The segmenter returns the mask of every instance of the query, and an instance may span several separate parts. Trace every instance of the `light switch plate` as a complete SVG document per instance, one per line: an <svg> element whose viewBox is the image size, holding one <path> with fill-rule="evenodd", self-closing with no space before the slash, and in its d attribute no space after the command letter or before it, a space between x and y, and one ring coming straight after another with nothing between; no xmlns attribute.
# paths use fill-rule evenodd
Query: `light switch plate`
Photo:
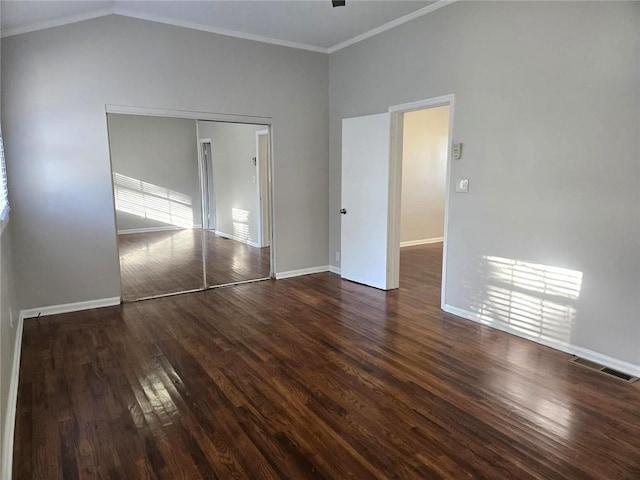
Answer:
<svg viewBox="0 0 640 480"><path fill-rule="evenodd" d="M469 189L469 180L467 179L457 179L456 182L456 192L459 193L467 193Z"/></svg>

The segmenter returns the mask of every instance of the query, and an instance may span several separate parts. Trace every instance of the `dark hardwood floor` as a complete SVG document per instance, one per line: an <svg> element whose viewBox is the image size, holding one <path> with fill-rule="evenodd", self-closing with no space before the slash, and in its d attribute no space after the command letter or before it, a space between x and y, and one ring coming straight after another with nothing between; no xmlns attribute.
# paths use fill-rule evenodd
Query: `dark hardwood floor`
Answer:
<svg viewBox="0 0 640 480"><path fill-rule="evenodd" d="M154 296L203 288L202 230L197 229L180 230L118 235L120 254L121 282L123 300L127 301ZM258 248L236 241L221 237L210 231L205 231L207 246L205 250L207 287L270 277L270 248Z"/></svg>
<svg viewBox="0 0 640 480"><path fill-rule="evenodd" d="M236 241L221 237L211 232L207 232L206 262L207 274L207 286L223 285L261 278L268 278L270 274L270 247L259 248Z"/></svg>
<svg viewBox="0 0 640 480"><path fill-rule="evenodd" d="M25 322L19 390L14 466L14 479L120 478L125 479L303 478L530 479L640 479L640 388L567 362L570 356L439 311L440 246L403 248L401 289L387 293L345 281L330 273L243 285L77 313L30 319Z"/></svg>

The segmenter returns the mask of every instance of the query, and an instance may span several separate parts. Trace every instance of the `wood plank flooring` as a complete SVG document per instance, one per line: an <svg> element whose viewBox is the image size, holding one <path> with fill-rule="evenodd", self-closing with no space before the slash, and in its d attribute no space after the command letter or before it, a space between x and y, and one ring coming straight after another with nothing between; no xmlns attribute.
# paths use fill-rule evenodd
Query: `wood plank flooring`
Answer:
<svg viewBox="0 0 640 480"><path fill-rule="evenodd" d="M128 301L147 297L203 288L202 230L197 229L180 230L118 235L120 254L121 282L123 300ZM209 231L205 231L207 247L205 250L207 287L270 277L270 247L258 248L236 241L221 237Z"/></svg>
<svg viewBox="0 0 640 480"><path fill-rule="evenodd" d="M259 248L236 241L221 237L211 232L206 232L207 236L206 262L207 276L207 286L214 286L240 282L253 279L266 278L270 277L270 247Z"/></svg>
<svg viewBox="0 0 640 480"><path fill-rule="evenodd" d="M330 273L244 285L69 314L32 319L25 322L19 391L14 466L14 479L165 479L266 478L565 479L639 479L640 471L640 388L569 363L567 355L439 311L440 246L403 248L401 289L387 293L345 281Z"/></svg>

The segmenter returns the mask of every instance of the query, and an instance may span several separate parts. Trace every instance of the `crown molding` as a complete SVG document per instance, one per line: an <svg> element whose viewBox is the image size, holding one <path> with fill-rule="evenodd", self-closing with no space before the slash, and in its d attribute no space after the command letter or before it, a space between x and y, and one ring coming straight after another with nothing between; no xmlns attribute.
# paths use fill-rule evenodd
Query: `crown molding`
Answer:
<svg viewBox="0 0 640 480"><path fill-rule="evenodd" d="M434 3L416 11L382 25L336 45L327 49L327 53L331 54L335 52L389 30L415 19L430 13L444 7L456 2L458 0L439 0Z"/></svg>
<svg viewBox="0 0 640 480"><path fill-rule="evenodd" d="M209 26L193 22L172 19L165 17L140 13L117 7L98 10L56 19L8 29L1 32L1 37L3 38L65 25L110 15L117 15L160 23L227 36L292 48L328 54L333 53L349 46L367 39L456 2L458 0L439 0L434 3L416 11L392 21L331 47L327 48L252 34L221 28Z"/></svg>
<svg viewBox="0 0 640 480"><path fill-rule="evenodd" d="M41 30L66 25L113 14L114 10L111 8L105 8L107 9L102 9L52 20L45 21L8 29L1 31L1 37L3 38Z"/></svg>
<svg viewBox="0 0 640 480"><path fill-rule="evenodd" d="M227 36L249 40L258 42L328 54L328 49L311 45L283 40L221 28L209 26L192 22L177 20L165 17L140 13L117 7L113 7L61 18L8 29L1 32L1 37L3 38L65 25L110 15L117 15L149 21Z"/></svg>
<svg viewBox="0 0 640 480"><path fill-rule="evenodd" d="M328 49L302 43L294 42L257 35L216 27L209 26L193 22L172 19L160 16L152 15L130 11L116 7L112 13L118 15L150 21L212 33L264 43L317 52L322 53L328 53Z"/></svg>

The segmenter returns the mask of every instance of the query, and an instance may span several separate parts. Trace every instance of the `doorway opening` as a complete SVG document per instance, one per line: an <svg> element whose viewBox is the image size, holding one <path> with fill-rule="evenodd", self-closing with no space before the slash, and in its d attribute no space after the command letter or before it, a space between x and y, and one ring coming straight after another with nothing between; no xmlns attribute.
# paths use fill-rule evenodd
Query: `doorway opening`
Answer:
<svg viewBox="0 0 640 480"><path fill-rule="evenodd" d="M445 159L445 166L438 164L440 178L444 167L444 216L442 234L442 247L441 306L445 304L446 281L447 239L451 161L449 154L452 144L454 95L446 95L437 98L393 106L388 112L358 117L344 118L342 122L342 189L340 241L340 251L336 251L336 260L340 262L340 276L344 279L384 290L392 290L400 287L400 247L402 232L402 213L404 125L406 116L409 125L414 111L419 118L418 111L445 107L448 114L448 128L440 127L446 139L445 148L438 142L438 146ZM416 238L405 239L405 246L414 241L425 244L440 241L439 230L434 233L421 232ZM423 215L422 207L416 207L417 215ZM418 185L415 189L425 189L427 185Z"/></svg>
<svg viewBox="0 0 640 480"><path fill-rule="evenodd" d="M245 123L241 121L227 121L199 119L201 114L169 111L164 115L153 110L131 111L126 106L124 112L110 111L108 106L107 115L122 301L128 302L272 278L273 252L270 201L264 214L261 208L261 196L271 199L271 141L268 123ZM256 142L256 131L264 136L261 155ZM259 158L261 156L264 181L260 182ZM269 239L263 239L263 231L269 232Z"/></svg>
<svg viewBox="0 0 640 480"><path fill-rule="evenodd" d="M269 186L271 182L269 163L270 142L268 129L264 129L256 132L256 153L257 173L258 179L257 183L258 187L260 224L261 225L260 234L260 246L264 248L270 247L271 231L271 222L264 220L270 218L271 205L270 203Z"/></svg>
<svg viewBox="0 0 640 480"><path fill-rule="evenodd" d="M444 226L446 195L446 180L449 139L449 105L442 105L403 113L401 201L400 214L400 285L410 285L416 281L433 293L430 297L440 297L444 233Z"/></svg>
<svg viewBox="0 0 640 480"><path fill-rule="evenodd" d="M440 293L441 307L445 305L446 289L446 270L451 160L453 137L454 95L446 96L390 107L392 138L391 142L390 175L389 263L391 280L395 286L417 282L422 286Z"/></svg>
<svg viewBox="0 0 640 480"><path fill-rule="evenodd" d="M441 280L437 286L440 290L441 306L445 306L448 215L452 139L454 107L454 95L447 96L390 107L388 112L358 117L345 118L342 122L341 237L341 251L336 251L336 260L340 262L340 276L345 279L384 290L398 289L400 284L401 242L406 246L420 244L424 245L437 244L432 248L442 263ZM445 119L445 124L438 127L438 141L425 147L420 142L414 149L422 156L421 150L438 149L438 158L445 162L427 166L419 162L421 170L407 173L407 182L416 180L418 184L405 185L405 194L427 193L428 189L434 189L440 202L444 196L444 207L440 204L435 210L442 229L428 230L418 227L403 238L402 226L404 129L407 120L407 133L416 129L422 138L428 133L423 126L412 127L413 117L421 117L420 111L434 109ZM405 227L409 226L409 216L424 220L424 200L405 209ZM433 181L433 185L425 184L425 178ZM441 240L441 253L436 251ZM413 178L412 174L423 178ZM432 262L437 266L437 259Z"/></svg>
<svg viewBox="0 0 640 480"><path fill-rule="evenodd" d="M215 199L215 176L213 170L211 138L199 139L200 147L200 162L203 185L202 189L203 195L203 224L207 230L215 231L215 214L216 210Z"/></svg>

